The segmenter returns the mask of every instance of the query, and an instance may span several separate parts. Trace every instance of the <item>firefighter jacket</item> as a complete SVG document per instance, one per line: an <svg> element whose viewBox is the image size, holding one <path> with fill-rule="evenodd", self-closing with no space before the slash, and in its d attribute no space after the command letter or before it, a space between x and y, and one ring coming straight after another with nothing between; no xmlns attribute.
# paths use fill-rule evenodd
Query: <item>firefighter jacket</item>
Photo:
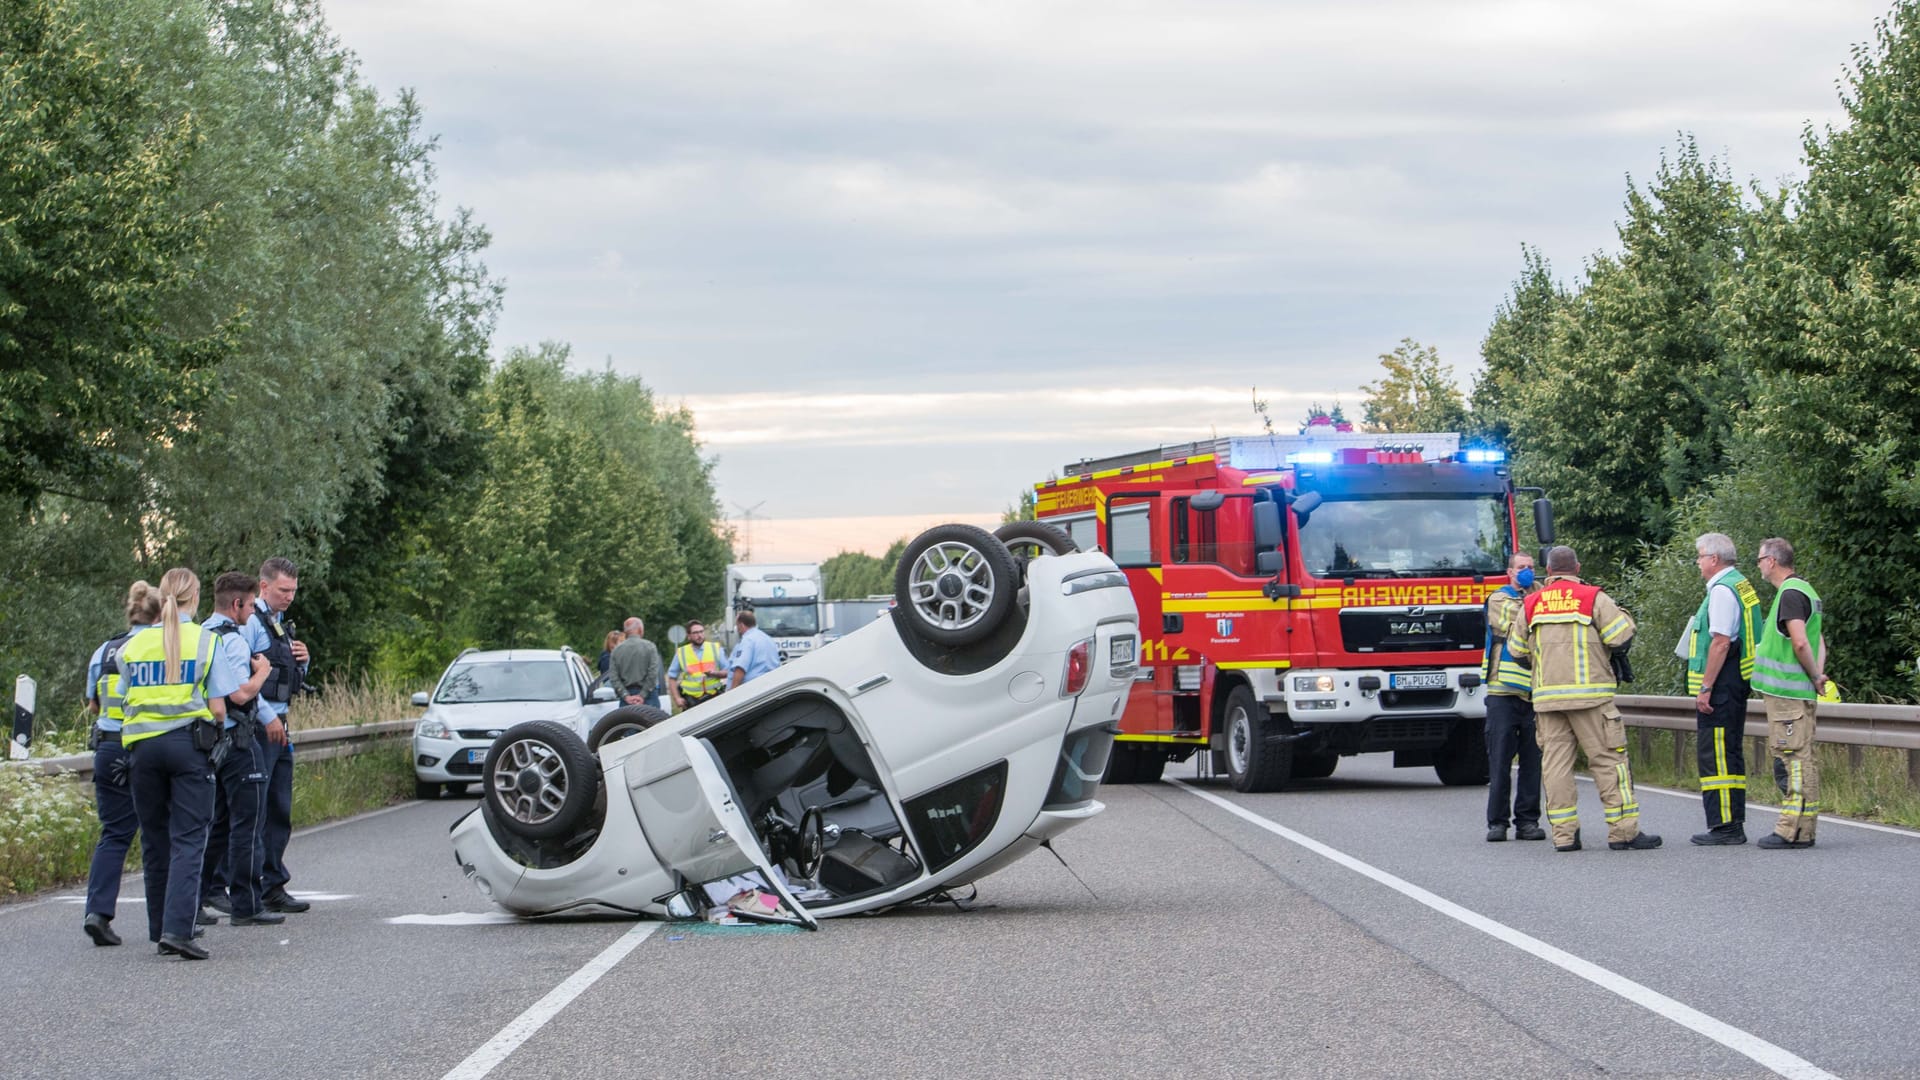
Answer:
<svg viewBox="0 0 1920 1080"><path fill-rule="evenodd" d="M1750 582L1736 570L1729 568L1714 578L1702 600L1691 625L1686 687L1689 694L1699 694L1704 688L1704 676L1711 639L1709 612L1712 589L1725 588L1731 592L1738 606L1735 640L1730 643L1730 651L1722 666L1737 661L1741 680L1752 680L1759 636L1757 620L1759 604L1758 596Z"/></svg>
<svg viewBox="0 0 1920 1080"><path fill-rule="evenodd" d="M1612 663L1612 651L1629 643L1634 633L1634 622L1605 592L1573 575L1551 577L1540 591L1527 599L1507 644L1516 658L1532 662L1532 701L1536 712L1570 711L1609 704L1618 690Z"/></svg>
<svg viewBox="0 0 1920 1080"><path fill-rule="evenodd" d="M1531 692L1531 674L1512 653L1507 644L1515 620L1522 612L1526 594L1508 584L1489 595L1486 607L1487 638L1482 676L1490 694L1529 697Z"/></svg>

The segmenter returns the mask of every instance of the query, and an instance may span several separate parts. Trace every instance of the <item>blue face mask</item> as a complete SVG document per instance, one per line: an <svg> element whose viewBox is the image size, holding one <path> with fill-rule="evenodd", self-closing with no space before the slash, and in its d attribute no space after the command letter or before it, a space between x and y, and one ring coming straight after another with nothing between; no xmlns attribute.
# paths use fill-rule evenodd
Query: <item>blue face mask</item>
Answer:
<svg viewBox="0 0 1920 1080"><path fill-rule="evenodd" d="M1514 584L1521 589L1531 588L1535 581L1533 567L1523 567L1513 575Z"/></svg>

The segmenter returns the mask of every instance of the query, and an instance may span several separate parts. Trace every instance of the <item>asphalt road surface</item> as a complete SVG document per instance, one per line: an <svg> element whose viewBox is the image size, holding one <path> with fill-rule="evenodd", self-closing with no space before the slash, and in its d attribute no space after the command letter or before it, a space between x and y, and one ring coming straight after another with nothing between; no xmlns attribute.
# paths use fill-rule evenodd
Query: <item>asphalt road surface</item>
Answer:
<svg viewBox="0 0 1920 1080"><path fill-rule="evenodd" d="M26 1077L707 1077L1502 1076L1920 1076L1920 936L1914 933L1920 835L1825 822L1814 850L1692 849L1685 837L1703 826L1698 797L1641 790L1644 827L1668 838L1658 852L1609 852L1591 785L1581 791L1589 848L1563 855L1544 843L1483 841L1483 789L1443 789L1428 770L1392 770L1380 755L1344 761L1337 776L1286 793L1243 797L1211 779L1103 789L1109 811L1057 841L1067 867L1042 852L983 882L973 909L937 906L824 922L821 931L586 919L522 922L494 913L454 867L445 831L473 800L418 803L302 833L290 852L295 892L315 899L313 911L273 928L212 927L206 964L159 957L145 944L137 878L116 923L129 945L97 949L81 934L78 897L64 893L0 907L0 1075ZM1772 818L1756 808L1748 830L1757 840Z"/></svg>

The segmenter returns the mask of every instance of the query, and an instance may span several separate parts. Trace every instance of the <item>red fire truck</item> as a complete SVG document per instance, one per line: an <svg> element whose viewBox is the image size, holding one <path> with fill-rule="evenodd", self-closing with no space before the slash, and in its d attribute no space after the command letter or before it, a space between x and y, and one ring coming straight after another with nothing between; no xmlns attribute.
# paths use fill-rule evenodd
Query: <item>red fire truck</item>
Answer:
<svg viewBox="0 0 1920 1080"><path fill-rule="evenodd" d="M1500 451L1463 449L1457 434L1381 435L1321 431L1305 436L1231 437L1070 464L1061 478L1036 484L1037 518L1065 529L1081 547L1105 550L1129 575L1140 616L1142 660L1108 767L1108 783L1157 781L1165 765L1204 751L1239 791L1279 791L1292 779L1329 777L1343 755L1392 750L1396 766L1432 766L1447 785L1484 784L1489 770L1484 744L1484 602L1506 579L1507 557L1517 544L1515 502L1516 490ZM1534 504L1541 544L1551 542L1551 506L1542 498Z"/></svg>

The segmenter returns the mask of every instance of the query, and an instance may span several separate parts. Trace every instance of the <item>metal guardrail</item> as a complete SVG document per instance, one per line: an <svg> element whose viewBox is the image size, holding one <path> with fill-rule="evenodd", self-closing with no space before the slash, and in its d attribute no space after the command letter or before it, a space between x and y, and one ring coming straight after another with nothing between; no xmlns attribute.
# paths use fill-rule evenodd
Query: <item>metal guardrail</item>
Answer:
<svg viewBox="0 0 1920 1080"><path fill-rule="evenodd" d="M1821 703L1817 708L1816 742L1846 745L1857 768L1861 747L1879 747L1906 751L1909 782L1920 788L1920 705L1829 704ZM1614 700L1628 726L1694 733L1697 713L1694 698L1629 695L1620 695ZM1766 732L1765 708L1761 695L1755 694L1749 703L1746 732L1748 738L1764 740ZM1676 767L1682 764L1680 748L1675 742ZM1765 760L1764 745L1758 760Z"/></svg>
<svg viewBox="0 0 1920 1080"><path fill-rule="evenodd" d="M410 735L418 720L403 720L295 731L296 760L315 761L358 754L372 744ZM91 752L57 757L13 762L18 766L37 768L45 775L63 774L82 780L91 780L93 757Z"/></svg>

